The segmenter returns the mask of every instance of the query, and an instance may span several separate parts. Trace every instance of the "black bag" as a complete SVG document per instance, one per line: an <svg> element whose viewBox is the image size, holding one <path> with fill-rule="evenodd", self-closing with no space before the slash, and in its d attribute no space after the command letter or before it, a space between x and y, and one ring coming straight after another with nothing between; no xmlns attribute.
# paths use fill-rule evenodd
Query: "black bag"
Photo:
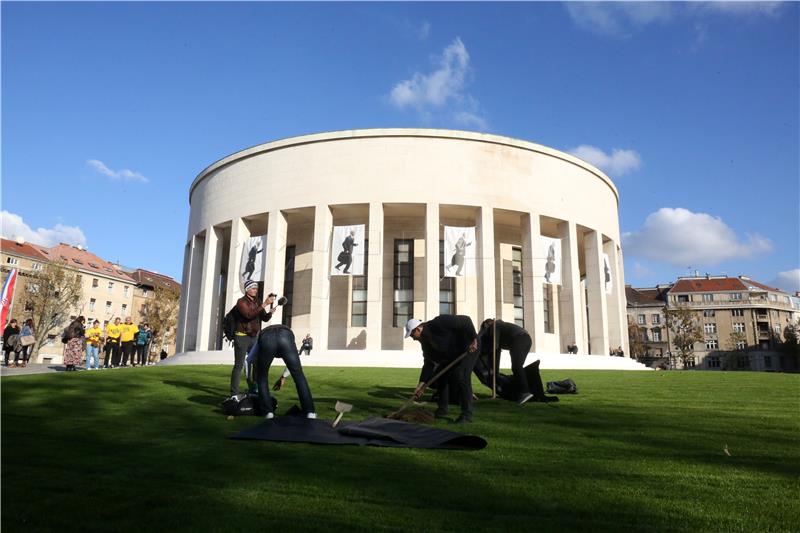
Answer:
<svg viewBox="0 0 800 533"><path fill-rule="evenodd" d="M578 390L576 385L573 380L568 378L560 381L553 381L547 382L547 393L552 394L577 394Z"/></svg>
<svg viewBox="0 0 800 533"><path fill-rule="evenodd" d="M71 331L69 327L66 327L62 333L61 340L61 342L64 344L68 343L71 338Z"/></svg>
<svg viewBox="0 0 800 533"><path fill-rule="evenodd" d="M222 325L222 331L223 339L231 343L234 341L237 324L240 322L239 317L240 316L236 305L234 305L224 317Z"/></svg>
<svg viewBox="0 0 800 533"><path fill-rule="evenodd" d="M258 395L251 393L241 394L227 398L222 404L222 410L225 415L230 416L250 416L252 415L263 416ZM277 406L277 399L271 396L274 412Z"/></svg>

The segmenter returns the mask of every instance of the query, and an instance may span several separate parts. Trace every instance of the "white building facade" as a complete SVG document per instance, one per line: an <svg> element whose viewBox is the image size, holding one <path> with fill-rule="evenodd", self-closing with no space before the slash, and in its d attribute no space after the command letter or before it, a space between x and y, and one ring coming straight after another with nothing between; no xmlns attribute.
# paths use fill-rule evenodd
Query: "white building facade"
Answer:
<svg viewBox="0 0 800 533"><path fill-rule="evenodd" d="M221 319L242 294L239 283L243 247L248 238L265 234L263 292L286 294L291 303L274 314L272 321L289 324L299 339L309 332L314 339L314 354L329 363L418 365L418 344L404 339L402 326L410 316L426 320L443 313L470 315L477 328L485 318L495 317L523 325L533 337L533 352L561 354L573 343L581 354L607 355L618 346L628 353L625 289L618 217L619 194L609 177L577 157L543 146L502 136L459 131L419 129L372 129L322 133L280 140L250 148L221 159L201 172L191 185L189 226L185 251L177 352L209 352L229 349L221 340ZM333 227L364 224L364 276L330 276L339 243L333 241ZM445 226L474 229L473 262L460 277L443 277L449 258L442 253ZM543 237L559 242L558 284L545 279Z"/></svg>

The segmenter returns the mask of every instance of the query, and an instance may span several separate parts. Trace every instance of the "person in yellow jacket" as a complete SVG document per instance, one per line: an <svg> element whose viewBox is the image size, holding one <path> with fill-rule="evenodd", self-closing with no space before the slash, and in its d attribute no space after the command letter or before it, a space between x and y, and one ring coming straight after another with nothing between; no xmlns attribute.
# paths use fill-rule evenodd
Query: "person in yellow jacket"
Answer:
<svg viewBox="0 0 800 533"><path fill-rule="evenodd" d="M119 365L120 355L120 346L121 326L119 317L115 317L112 323L106 325L105 353L104 366L106 368L113 368Z"/></svg>
<svg viewBox="0 0 800 533"><path fill-rule="evenodd" d="M86 347L86 370L94 370L99 369L99 353L103 332L99 325L99 321L94 319L92 326L85 331Z"/></svg>
<svg viewBox="0 0 800 533"><path fill-rule="evenodd" d="M125 318L125 323L120 326L121 333L120 337L122 356L122 367L128 367L128 359L130 358L132 366L136 366L133 356L135 348L135 343L134 338L138 330L138 326L132 323L132 317L129 316Z"/></svg>

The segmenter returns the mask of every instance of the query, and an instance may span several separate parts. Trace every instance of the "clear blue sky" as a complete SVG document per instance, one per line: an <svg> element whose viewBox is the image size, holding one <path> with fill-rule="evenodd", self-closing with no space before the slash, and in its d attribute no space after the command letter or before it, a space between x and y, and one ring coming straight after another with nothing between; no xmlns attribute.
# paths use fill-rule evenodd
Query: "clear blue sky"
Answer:
<svg viewBox="0 0 800 533"><path fill-rule="evenodd" d="M478 130L528 140L578 154L606 171L618 186L627 282L639 287L668 282L692 270L748 276L792 290L800 281L799 54L798 3L725 4L373 3L2 3L2 231L48 244L59 239L84 244L100 256L129 266L150 268L180 279L188 216L188 187L197 173L216 159L250 146L285 137L328 130L381 127L435 127Z"/></svg>

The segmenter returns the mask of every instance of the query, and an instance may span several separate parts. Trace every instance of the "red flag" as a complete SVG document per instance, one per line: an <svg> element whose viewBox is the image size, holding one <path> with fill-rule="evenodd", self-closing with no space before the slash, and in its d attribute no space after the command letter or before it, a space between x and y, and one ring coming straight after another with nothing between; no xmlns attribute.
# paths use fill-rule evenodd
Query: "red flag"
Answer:
<svg viewBox="0 0 800 533"><path fill-rule="evenodd" d="M0 336L3 332L10 314L17 277L17 269L12 269L3 286L0 313Z"/></svg>

